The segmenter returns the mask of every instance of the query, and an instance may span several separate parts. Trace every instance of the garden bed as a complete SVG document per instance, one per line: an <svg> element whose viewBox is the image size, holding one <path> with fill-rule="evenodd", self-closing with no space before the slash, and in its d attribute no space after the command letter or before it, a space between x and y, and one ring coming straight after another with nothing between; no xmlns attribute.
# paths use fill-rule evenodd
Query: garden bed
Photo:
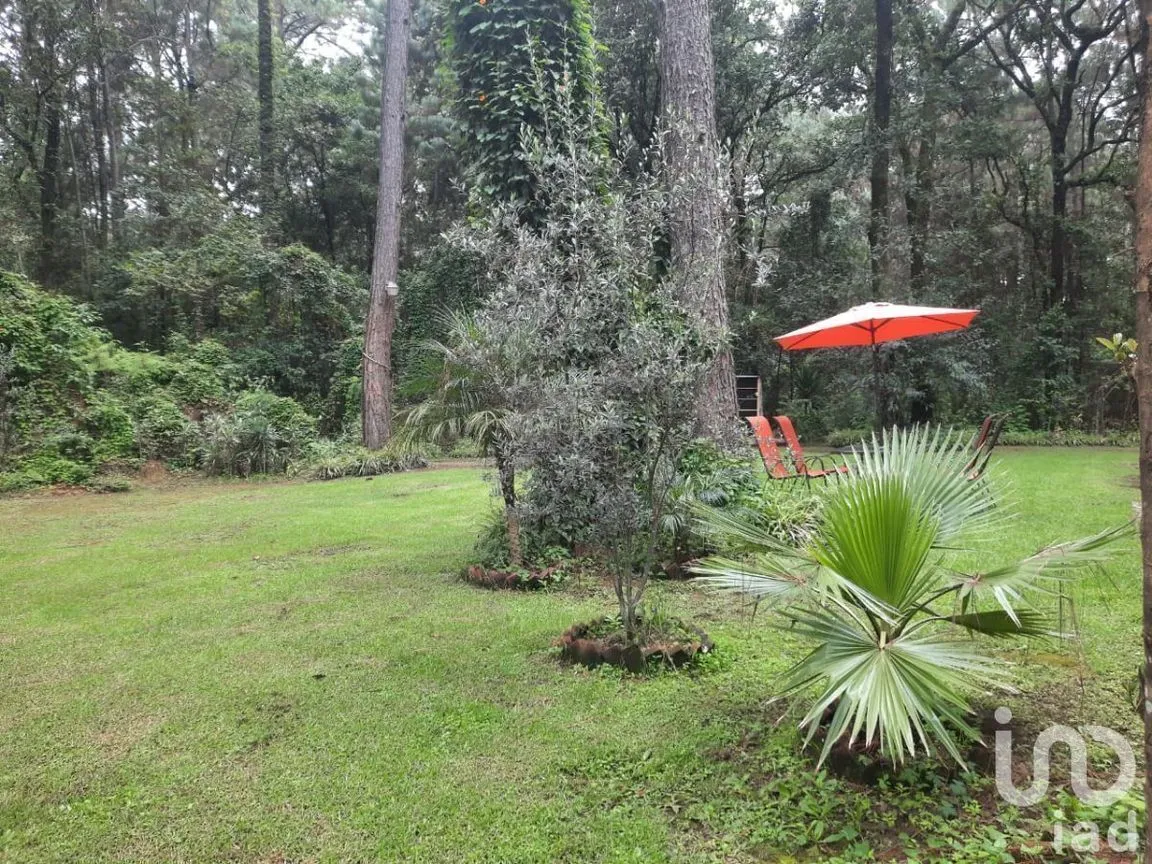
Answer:
<svg viewBox="0 0 1152 864"><path fill-rule="evenodd" d="M489 569L476 565L471 565L466 569L461 578L467 583L481 587L496 590L538 590L558 584L562 579L562 574L558 565L534 571Z"/></svg>
<svg viewBox="0 0 1152 864"><path fill-rule="evenodd" d="M678 668L684 667L713 650L713 643L704 631L677 620L665 622L658 626L646 627L642 625L642 634L638 644L629 645L618 619L605 618L574 625L561 636L558 642L562 659L567 662L593 668L603 665L610 665L636 673L642 672L653 664Z"/></svg>

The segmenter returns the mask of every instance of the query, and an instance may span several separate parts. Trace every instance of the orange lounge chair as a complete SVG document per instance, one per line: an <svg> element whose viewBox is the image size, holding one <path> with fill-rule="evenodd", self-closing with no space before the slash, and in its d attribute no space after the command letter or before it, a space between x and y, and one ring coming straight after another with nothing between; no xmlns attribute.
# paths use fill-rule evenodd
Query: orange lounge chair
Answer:
<svg viewBox="0 0 1152 864"><path fill-rule="evenodd" d="M784 415L774 416L773 421L780 430L791 453L797 475L812 478L823 478L848 472L848 465L835 465L826 469L820 459L814 458L810 461L816 462L816 468L810 467L803 451L801 443L790 418Z"/></svg>
<svg viewBox="0 0 1152 864"><path fill-rule="evenodd" d="M988 466L992 453L1005 426L1008 418L1008 413L986 416L972 444L973 455L965 470L969 480L977 480L984 474Z"/></svg>
<svg viewBox="0 0 1152 864"><path fill-rule="evenodd" d="M790 471L780 454L770 423L764 416L751 416L746 418L755 435L757 445L769 478L774 479L795 479L804 476Z"/></svg>

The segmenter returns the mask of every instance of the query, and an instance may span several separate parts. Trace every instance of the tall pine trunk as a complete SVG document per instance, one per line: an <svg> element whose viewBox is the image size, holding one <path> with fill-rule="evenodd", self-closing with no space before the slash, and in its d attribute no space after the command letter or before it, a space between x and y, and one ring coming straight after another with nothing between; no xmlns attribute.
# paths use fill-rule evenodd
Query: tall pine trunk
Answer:
<svg viewBox="0 0 1152 864"><path fill-rule="evenodd" d="M378 195L369 305L366 319L363 364L362 428L364 447L380 449L390 439L392 402L391 345L396 316L399 239L405 120L405 91L410 23L409 0L390 0L387 13L382 76Z"/></svg>
<svg viewBox="0 0 1152 864"><path fill-rule="evenodd" d="M60 151L62 136L62 114L61 97L58 84L53 83L45 96L44 110L45 141L39 174L39 212L40 218L39 279L42 284L49 287L57 287L57 275L61 267L58 257L57 239L58 212L60 200Z"/></svg>
<svg viewBox="0 0 1152 864"><path fill-rule="evenodd" d="M663 0L660 9L660 64L664 121L668 132L666 167L670 186L682 192L687 201L678 203L670 223L671 263L682 286L684 302L721 343L708 369L697 398L696 415L701 433L718 440L726 439L737 415L734 366L728 340L728 312L723 273L724 217L724 181L721 173L715 119L715 76L711 37L710 6L708 0Z"/></svg>
<svg viewBox="0 0 1152 864"><path fill-rule="evenodd" d="M275 169L275 121L274 112L272 20L270 0L257 0L258 34L258 146L260 184L259 195L262 214L267 217L273 213L276 190Z"/></svg>
<svg viewBox="0 0 1152 864"><path fill-rule="evenodd" d="M873 141L870 177L870 213L868 235L870 254L872 300L885 300L885 277L889 231L889 178L891 154L890 131L893 49L893 24L891 0L875 0L875 57L872 105L872 131Z"/></svg>
<svg viewBox="0 0 1152 864"><path fill-rule="evenodd" d="M1134 202L1136 219L1135 249L1136 259L1134 286L1136 305L1136 336L1138 343L1136 379L1140 432L1139 466L1140 472L1141 506L1140 532L1142 547L1143 598L1143 646L1144 650L1142 702L1145 744L1145 801L1152 801L1152 292L1152 154L1152 46L1147 36L1152 30L1152 0L1140 0L1139 5L1144 39L1142 73L1142 115ZM1144 862L1152 864L1152 819L1146 829Z"/></svg>

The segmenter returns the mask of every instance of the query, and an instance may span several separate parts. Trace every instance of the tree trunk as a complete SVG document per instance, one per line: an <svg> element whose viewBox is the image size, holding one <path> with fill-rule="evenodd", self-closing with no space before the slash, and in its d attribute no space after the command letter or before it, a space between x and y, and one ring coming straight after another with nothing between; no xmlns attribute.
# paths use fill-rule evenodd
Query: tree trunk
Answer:
<svg viewBox="0 0 1152 864"><path fill-rule="evenodd" d="M508 453L499 446L494 453L501 495L503 501L505 521L508 539L509 562L512 567L520 567L523 561L520 537L520 527L515 486L515 468Z"/></svg>
<svg viewBox="0 0 1152 864"><path fill-rule="evenodd" d="M728 312L723 273L724 213L724 180L721 174L715 119L715 76L711 37L709 0L664 0L660 5L660 62L663 109L668 138L665 162L670 187L683 195L670 220L671 265L682 287L684 302L696 315L720 346L707 371L696 401L697 426L702 433L719 441L728 438L737 415L735 376L732 356L728 341Z"/></svg>
<svg viewBox="0 0 1152 864"><path fill-rule="evenodd" d="M97 246L102 249L106 247L109 236L109 205L107 175L108 177L104 133L105 127L100 108L101 103L98 67L96 62L89 61L87 70L88 76L86 87L88 102L89 119L91 126L92 147L96 163L95 167L94 186L96 208L98 221ZM95 23L95 12L92 19Z"/></svg>
<svg viewBox="0 0 1152 864"><path fill-rule="evenodd" d="M1142 631L1144 654L1141 707L1144 721L1145 776L1144 793L1146 801L1152 801L1152 693L1148 692L1152 685L1152 295L1152 148L1152 45L1147 37L1152 28L1152 0L1140 0L1139 7L1145 36L1141 76L1142 116L1134 201L1136 221L1135 245L1136 259L1135 277L1137 360L1135 369L1140 431L1139 467L1140 471L1141 507L1140 531L1142 548L1143 598L1143 626ZM1144 864L1152 864L1152 819L1146 829Z"/></svg>
<svg viewBox="0 0 1152 864"><path fill-rule="evenodd" d="M258 34L258 146L260 181L260 205L262 214L268 216L273 213L276 193L275 168L275 122L274 113L272 19L269 0L257 0Z"/></svg>
<svg viewBox="0 0 1152 864"><path fill-rule="evenodd" d="M1054 133L1051 141L1052 153L1051 157L1052 169L1052 222L1050 234L1049 265L1050 293L1048 299L1048 308L1065 301L1066 229L1068 188L1065 176L1065 157L1066 143L1065 138Z"/></svg>
<svg viewBox="0 0 1152 864"><path fill-rule="evenodd" d="M872 125L873 145L870 176L870 213L868 235L870 259L872 300L885 299L885 277L889 231L889 199L890 145L889 134L891 107L891 85L893 54L893 21L891 0L875 0L875 59L872 107Z"/></svg>
<svg viewBox="0 0 1152 864"><path fill-rule="evenodd" d="M409 0L390 0L387 15L382 75L378 194L370 296L366 321L363 372L362 428L364 447L380 449L390 438L392 391L391 368L391 341L396 317L399 238L405 119L405 87L410 23Z"/></svg>
<svg viewBox="0 0 1152 864"><path fill-rule="evenodd" d="M45 97L44 107L45 127L45 143L39 176L40 254L39 269L39 282L48 287L55 287L58 267L57 230L57 220L59 201L59 178L62 117L59 91L57 85L53 85Z"/></svg>
<svg viewBox="0 0 1152 864"><path fill-rule="evenodd" d="M916 155L913 180L908 198L908 219L910 252L909 279L913 302L922 300L927 283L927 247L931 222L931 206L934 178L935 129L925 131L919 143L919 149Z"/></svg>

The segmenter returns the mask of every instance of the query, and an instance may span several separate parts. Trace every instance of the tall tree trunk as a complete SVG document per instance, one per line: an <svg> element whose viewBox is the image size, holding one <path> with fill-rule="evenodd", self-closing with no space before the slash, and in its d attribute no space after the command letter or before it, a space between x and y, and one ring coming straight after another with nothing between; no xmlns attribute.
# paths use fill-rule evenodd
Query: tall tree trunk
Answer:
<svg viewBox="0 0 1152 864"><path fill-rule="evenodd" d="M1148 38L1152 29L1152 0L1138 0L1144 40L1141 76L1142 113L1134 203L1136 220L1135 246L1136 260L1134 283L1136 314L1137 361L1135 369L1140 432L1139 460L1141 501L1140 531L1142 548L1143 599L1143 626L1142 631L1144 654L1141 707L1144 721L1145 778L1144 789L1145 801L1152 801L1152 292L1152 153L1152 41ZM1146 864L1152 864L1152 819L1147 824L1143 859Z"/></svg>
<svg viewBox="0 0 1152 864"><path fill-rule="evenodd" d="M1065 274L1067 254L1066 228L1068 188L1065 173L1066 134L1053 133L1051 141L1052 198L1049 258L1049 286L1048 307L1063 303L1065 299L1066 279Z"/></svg>
<svg viewBox="0 0 1152 864"><path fill-rule="evenodd" d="M44 103L45 141L39 176L39 212L40 218L39 281L46 286L54 287L58 270L57 221L60 194L59 181L61 134L62 122L59 86L54 84L46 95Z"/></svg>
<svg viewBox="0 0 1152 864"><path fill-rule="evenodd" d="M909 278L912 300L917 301L922 299L927 283L927 248L931 223L931 206L934 183L934 169L935 129L927 129L922 136L915 159L913 175L907 199L910 255Z"/></svg>
<svg viewBox="0 0 1152 864"><path fill-rule="evenodd" d="M274 112L272 20L270 0L257 0L258 31L258 144L260 183L260 204L262 213L266 216L273 214L276 192L275 167L275 121Z"/></svg>
<svg viewBox="0 0 1152 864"><path fill-rule="evenodd" d="M126 210L121 184L120 154L122 141L118 110L118 96L122 80L117 76L116 83L111 80L113 72L118 70L115 63L110 66L101 33L99 44L99 70L101 97L101 115L105 125L104 136L107 143L107 181L110 209L110 231L113 242L119 240L119 227ZM115 0L107 0L105 10L108 20L115 22ZM98 4L94 7L99 10Z"/></svg>
<svg viewBox="0 0 1152 864"><path fill-rule="evenodd" d="M711 37L710 6L708 0L664 0L660 5L660 60L663 112L668 134L668 145L665 157L669 186L684 193L686 201L676 207L670 223L671 264L683 289L684 301L721 345L709 367L696 401L697 425L702 433L718 440L727 438L737 416L735 376L732 356L728 341L728 312L723 273L724 213L724 181L721 175L715 119L715 76Z"/></svg>
<svg viewBox="0 0 1152 864"><path fill-rule="evenodd" d="M891 144L889 138L890 128L893 50L893 21L891 0L875 0L875 57L872 105L872 128L873 144L870 177L870 212L868 234L870 253L871 285L872 300L882 300L885 295L885 277L889 231L889 181Z"/></svg>
<svg viewBox="0 0 1152 864"><path fill-rule="evenodd" d="M387 13L382 79L377 207L369 305L366 319L363 370L362 430L364 447L378 449L388 442L391 431L392 389L391 366L391 344L396 315L400 217L405 121L405 92L410 24L409 0L390 0Z"/></svg>

